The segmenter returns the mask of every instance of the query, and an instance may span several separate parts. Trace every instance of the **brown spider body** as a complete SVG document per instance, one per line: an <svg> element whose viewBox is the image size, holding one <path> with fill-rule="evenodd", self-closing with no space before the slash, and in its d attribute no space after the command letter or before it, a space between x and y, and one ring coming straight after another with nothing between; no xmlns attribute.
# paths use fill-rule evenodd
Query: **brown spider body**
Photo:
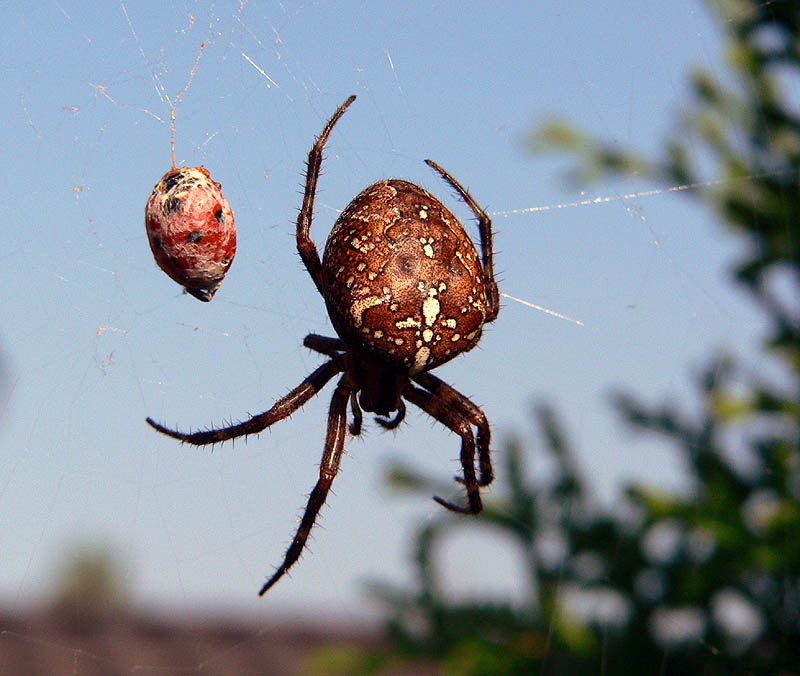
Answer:
<svg viewBox="0 0 800 676"><path fill-rule="evenodd" d="M402 180L388 179L368 187L354 199L338 218L329 236L322 261L322 273L326 304L331 321L339 336L353 349L365 352L403 373L412 375L435 368L478 343L487 312L483 271L474 245L455 216L434 197L420 187Z"/></svg>
<svg viewBox="0 0 800 676"><path fill-rule="evenodd" d="M303 345L330 358L267 411L231 426L192 433L175 431L147 418L147 422L161 433L194 445L212 444L260 432L287 417L316 395L335 375L341 374L331 400L318 481L312 490L300 524L280 566L259 591L263 596L298 560L339 468L348 430L355 437L362 429L362 410L378 414L377 421L386 429L395 429L404 418L408 400L459 436L462 476L455 478L466 489L467 505L460 505L435 496L436 502L457 513L476 514L483 509L479 489L493 482L489 423L482 409L429 371L478 344L483 326L497 318L500 294L494 276L491 220L464 188L434 161L426 160L457 193L477 217L480 236L480 254L456 218L435 197L412 183L392 178L373 184L358 195L342 213L331 230L322 261L309 234L317 181L328 136L355 96L348 98L331 117L309 152L305 190L296 228L297 249L308 272L324 300L338 338L307 334ZM348 427L348 404L353 417Z"/></svg>

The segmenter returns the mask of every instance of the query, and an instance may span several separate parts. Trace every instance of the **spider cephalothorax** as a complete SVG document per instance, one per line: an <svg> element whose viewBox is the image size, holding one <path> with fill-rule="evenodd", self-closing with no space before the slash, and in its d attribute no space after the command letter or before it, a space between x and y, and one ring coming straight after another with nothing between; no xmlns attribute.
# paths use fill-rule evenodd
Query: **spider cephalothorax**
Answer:
<svg viewBox="0 0 800 676"><path fill-rule="evenodd" d="M336 374L341 374L331 401L325 444L318 481L311 493L299 527L281 565L259 591L263 595L298 559L338 470L346 436L348 402L353 416L348 429L353 436L361 433L362 411L377 413L377 421L388 430L397 427L405 416L405 400L414 404L460 436L462 476L456 478L466 488L467 505L457 505L435 496L436 502L453 511L476 514L482 509L479 487L491 484L490 431L486 416L478 406L428 371L477 345L484 324L495 320L499 310L499 291L494 277L491 221L463 187L434 161L426 160L462 198L477 217L480 236L480 256L458 220L432 195L412 183L396 179L383 180L363 190L340 215L329 234L322 261L309 234L323 149L332 129L356 96L351 96L336 110L309 152L304 199L297 221L297 247L304 265L324 299L338 339L309 334L303 345L331 358L267 411L233 426L186 434L165 427L148 418L148 423L163 434L200 446L260 432L293 413L322 389Z"/></svg>

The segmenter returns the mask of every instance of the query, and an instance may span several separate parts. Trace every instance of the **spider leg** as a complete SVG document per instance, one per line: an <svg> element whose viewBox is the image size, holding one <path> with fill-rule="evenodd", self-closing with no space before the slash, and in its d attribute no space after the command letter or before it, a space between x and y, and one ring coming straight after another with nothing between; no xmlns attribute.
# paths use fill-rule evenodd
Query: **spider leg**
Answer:
<svg viewBox="0 0 800 676"><path fill-rule="evenodd" d="M466 514L478 514L482 509L482 504L478 482L475 471L475 441L469 421L464 417L458 409L452 408L443 400L432 393L409 384L403 392L403 397L416 405L436 420L460 436L462 441L461 446L460 458L463 474L463 482L467 492L468 506L460 506L436 496L434 500L447 509Z"/></svg>
<svg viewBox="0 0 800 676"><path fill-rule="evenodd" d="M335 357L339 356L348 349L345 343L341 339L313 334L308 334L303 341L305 347L330 357ZM355 390L351 392L350 401L353 419L349 426L349 431L352 436L358 436L361 432L363 417L362 412L357 400L357 393Z"/></svg>
<svg viewBox="0 0 800 676"><path fill-rule="evenodd" d="M412 378L448 406L456 410L473 425L478 429L476 442L479 465L478 486L485 487L492 483L494 476L490 453L490 445L491 433L488 420L484 412L470 400L451 386L432 374L425 372ZM462 477L456 477L457 481L463 483Z"/></svg>
<svg viewBox="0 0 800 676"><path fill-rule="evenodd" d="M398 410L394 417L390 419L384 419L379 417L375 417L375 421L381 425L385 430L392 430L396 429L406 416L406 407L402 400L400 400Z"/></svg>
<svg viewBox="0 0 800 676"><path fill-rule="evenodd" d="M343 352L347 351L347 347L341 339L323 336L316 334L308 334L304 339L303 343L305 347L330 357L334 357Z"/></svg>
<svg viewBox="0 0 800 676"><path fill-rule="evenodd" d="M291 567L298 559L304 548L310 532L325 501L332 483L338 471L346 436L347 404L351 391L340 382L333 395L329 411L325 445L320 467L319 478L309 497L306 508L297 531L285 555L284 561L259 591L259 595L264 595Z"/></svg>
<svg viewBox="0 0 800 676"><path fill-rule="evenodd" d="M334 126L348 107L356 99L355 95L351 95L335 112L325 126L309 152L307 163L305 189L302 205L297 220L296 238L298 251L306 268L313 280L319 292L324 296L322 277L322 266L316 247L309 234L313 213L313 206L316 188L322 161L322 151Z"/></svg>
<svg viewBox="0 0 800 676"><path fill-rule="evenodd" d="M147 423L161 433L184 442L196 445L205 445L224 441L246 435L259 433L271 425L287 417L296 411L322 389L332 377L344 369L339 360L332 359L315 370L297 387L276 402L268 411L252 417L245 421L231 426L192 433L185 433L170 429L156 422L150 417L146 418Z"/></svg>
<svg viewBox="0 0 800 676"><path fill-rule="evenodd" d="M481 251L486 290L487 310L485 322L491 322L495 320L499 312L500 302L499 289L494 275L493 258L493 240L491 219L462 185L444 169L433 160L425 159L426 163L441 175L444 180L454 189L473 212L477 218L481 242Z"/></svg>

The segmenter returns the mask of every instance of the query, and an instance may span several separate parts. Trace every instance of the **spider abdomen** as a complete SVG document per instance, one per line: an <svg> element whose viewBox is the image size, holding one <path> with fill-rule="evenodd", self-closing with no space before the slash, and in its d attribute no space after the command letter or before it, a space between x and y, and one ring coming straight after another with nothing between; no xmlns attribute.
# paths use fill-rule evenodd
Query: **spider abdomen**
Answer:
<svg viewBox="0 0 800 676"><path fill-rule="evenodd" d="M388 179L369 186L353 200L337 219L328 238L322 262L326 304L333 326L342 339L353 348L362 350L402 371L413 374L432 369L476 345L479 340L487 309L483 270L474 245L455 216L434 197L417 185L398 179Z"/></svg>

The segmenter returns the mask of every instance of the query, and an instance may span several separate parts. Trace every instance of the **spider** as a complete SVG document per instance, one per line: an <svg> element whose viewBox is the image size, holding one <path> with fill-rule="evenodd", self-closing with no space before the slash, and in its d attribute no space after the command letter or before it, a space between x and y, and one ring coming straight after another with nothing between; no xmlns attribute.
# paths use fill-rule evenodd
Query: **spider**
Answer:
<svg viewBox="0 0 800 676"><path fill-rule="evenodd" d="M321 390L334 376L341 373L330 403L325 444L317 482L309 496L307 506L282 563L259 591L260 596L272 587L298 560L339 468L348 429L352 436L360 435L363 411L376 414L376 421L385 429L396 429L406 414L405 400L415 405L461 437L460 461L463 475L455 478L466 488L467 504L456 504L434 496L436 502L455 513L476 514L482 510L480 489L493 482L489 423L482 409L429 371L478 344L484 324L495 320L499 310L499 290L494 276L491 220L470 195L447 171L431 160L424 160L451 186L477 217L481 257L461 224L435 197L416 185L396 178L374 183L359 194L338 217L327 240L322 260L309 234L323 149L333 128L356 97L352 95L336 110L311 148L308 157L303 200L296 224L297 250L326 305L337 338L308 334L303 345L330 358L265 412L232 426L191 433L178 432L147 418L147 422L159 432L189 444L206 445L258 433L295 412ZM348 428L348 403L353 417Z"/></svg>

